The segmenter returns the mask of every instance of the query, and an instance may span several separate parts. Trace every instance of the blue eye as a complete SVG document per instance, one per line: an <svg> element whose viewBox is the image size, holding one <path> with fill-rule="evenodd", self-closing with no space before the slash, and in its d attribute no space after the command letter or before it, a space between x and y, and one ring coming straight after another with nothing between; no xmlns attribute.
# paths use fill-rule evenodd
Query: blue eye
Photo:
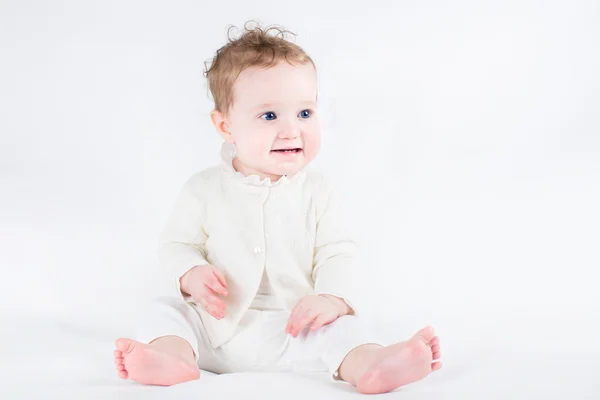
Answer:
<svg viewBox="0 0 600 400"><path fill-rule="evenodd" d="M265 116L267 116L266 120L268 121L272 121L272 120L276 119L276 115L272 112L266 112L260 117L263 118Z"/></svg>
<svg viewBox="0 0 600 400"><path fill-rule="evenodd" d="M302 111L301 111L299 115L300 117L305 119L310 117L311 113L311 111L309 110L304 110Z"/></svg>

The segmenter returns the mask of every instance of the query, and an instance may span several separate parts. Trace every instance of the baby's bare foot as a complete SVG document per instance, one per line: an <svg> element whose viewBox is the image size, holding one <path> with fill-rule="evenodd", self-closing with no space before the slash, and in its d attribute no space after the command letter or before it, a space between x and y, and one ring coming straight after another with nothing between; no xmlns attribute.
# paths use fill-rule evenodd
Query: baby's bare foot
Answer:
<svg viewBox="0 0 600 400"><path fill-rule="evenodd" d="M441 368L441 362L435 362L440 356L439 338L434 336L434 328L428 327L416 333L410 340L379 349L379 354L366 371L358 380L356 385L358 390L362 393L374 394L387 392L402 386L422 379L432 372Z"/></svg>
<svg viewBox="0 0 600 400"><path fill-rule="evenodd" d="M190 361L176 355L168 353L161 349L156 347L151 344L146 344L129 339L121 338L115 342L116 350L114 351L115 363L118 375L124 379L130 379L140 383L145 384L168 386L192 380L198 379L200 374L198 367Z"/></svg>

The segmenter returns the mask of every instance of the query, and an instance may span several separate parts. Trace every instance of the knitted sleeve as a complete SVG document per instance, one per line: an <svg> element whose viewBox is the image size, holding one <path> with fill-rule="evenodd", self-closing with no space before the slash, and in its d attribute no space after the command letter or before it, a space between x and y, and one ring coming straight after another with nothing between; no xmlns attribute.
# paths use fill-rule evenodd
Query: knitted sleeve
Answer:
<svg viewBox="0 0 600 400"><path fill-rule="evenodd" d="M194 177L185 184L178 197L159 239L159 245L158 256L162 267L173 282L176 295L182 296L180 281L181 276L195 266L207 264L206 253L204 246L207 236L202 228L206 213L206 205L199 195L198 185L194 185ZM185 300L190 300L190 296L185 296Z"/></svg>
<svg viewBox="0 0 600 400"><path fill-rule="evenodd" d="M315 283L315 294L327 294L342 298L356 314L356 308L350 301L354 287L354 271L356 259L357 245L353 238L348 222L348 217L338 192L327 183L324 188L318 190L326 194L321 198L317 218L317 225L312 277Z"/></svg>

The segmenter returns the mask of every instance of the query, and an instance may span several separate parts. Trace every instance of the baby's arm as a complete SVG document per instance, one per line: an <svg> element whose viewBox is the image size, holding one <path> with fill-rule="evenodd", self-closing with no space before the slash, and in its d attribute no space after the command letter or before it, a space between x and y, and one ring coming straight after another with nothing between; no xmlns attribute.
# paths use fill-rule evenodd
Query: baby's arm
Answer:
<svg viewBox="0 0 600 400"><path fill-rule="evenodd" d="M326 193L326 198L320 198L317 219L317 224L313 262L314 295L305 296L299 300L291 312L285 332L295 337L309 324L313 331L334 321L341 316L355 313L354 309L348 300L351 287L353 267L356 251L356 245L349 230L346 226L346 220L340 201L336 192L329 188L319 188L318 193Z"/></svg>
<svg viewBox="0 0 600 400"><path fill-rule="evenodd" d="M206 261L206 251L204 246L207 236L203 229L206 212L206 203L202 200L199 188L193 184L193 178L184 187L180 193L166 225L160 237L159 258L175 286L176 294L183 296L186 301L194 301L198 303L210 314L215 318L222 319L225 314L226 304L218 295L227 296L227 283L223 273Z"/></svg>
<svg viewBox="0 0 600 400"><path fill-rule="evenodd" d="M207 236L202 228L205 217L206 206L193 184L194 180L189 180L181 190L169 217L167 223L160 236L158 255L161 265L167 272L174 285L176 294L183 295L186 299L190 299L189 293L182 291L180 278L194 267L208 264L204 247Z"/></svg>
<svg viewBox="0 0 600 400"><path fill-rule="evenodd" d="M323 204L318 220L316 234L312 276L315 283L314 289L316 294L327 297L332 300L343 303L349 307L348 314L355 314L355 307L348 301L352 287L352 276L357 250L357 246L352 236L351 230L348 226L347 219L341 199L337 191L328 185L327 190L328 195Z"/></svg>

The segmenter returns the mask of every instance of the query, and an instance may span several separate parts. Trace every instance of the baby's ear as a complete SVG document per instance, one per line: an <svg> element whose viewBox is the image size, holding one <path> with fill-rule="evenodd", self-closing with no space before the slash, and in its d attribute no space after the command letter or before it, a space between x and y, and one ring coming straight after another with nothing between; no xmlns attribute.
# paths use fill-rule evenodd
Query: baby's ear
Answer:
<svg viewBox="0 0 600 400"><path fill-rule="evenodd" d="M217 110L213 110L210 114L211 119L214 126L217 131L224 139L226 141L230 143L234 143L232 135L229 129L229 124L225 116L221 112Z"/></svg>

